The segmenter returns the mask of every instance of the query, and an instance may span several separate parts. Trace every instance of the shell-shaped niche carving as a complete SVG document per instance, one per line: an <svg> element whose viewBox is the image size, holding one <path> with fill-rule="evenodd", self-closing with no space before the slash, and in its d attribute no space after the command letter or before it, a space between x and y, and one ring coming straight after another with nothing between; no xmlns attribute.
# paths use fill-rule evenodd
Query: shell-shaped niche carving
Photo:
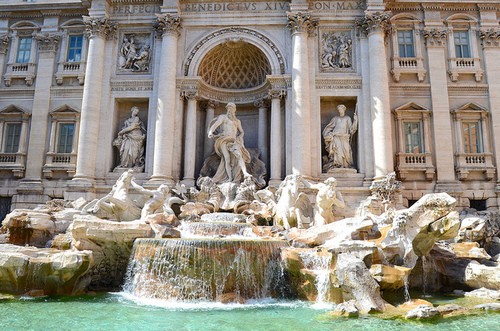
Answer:
<svg viewBox="0 0 500 331"><path fill-rule="evenodd" d="M213 48L203 59L200 66L198 75L202 77L205 82L214 87L229 89L244 89L256 87L264 83L267 75L271 73L271 67L267 58L261 50L255 46L246 42L239 40L230 40Z"/></svg>

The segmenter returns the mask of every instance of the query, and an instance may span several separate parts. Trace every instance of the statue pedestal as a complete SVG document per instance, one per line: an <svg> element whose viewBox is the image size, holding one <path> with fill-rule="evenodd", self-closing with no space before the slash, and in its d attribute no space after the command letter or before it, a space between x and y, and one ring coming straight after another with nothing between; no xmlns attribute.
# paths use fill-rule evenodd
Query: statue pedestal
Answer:
<svg viewBox="0 0 500 331"><path fill-rule="evenodd" d="M356 169L350 168L333 168L326 173L322 173L319 178L323 181L330 177L334 177L337 181L337 187L362 187L364 180L364 175L358 173Z"/></svg>

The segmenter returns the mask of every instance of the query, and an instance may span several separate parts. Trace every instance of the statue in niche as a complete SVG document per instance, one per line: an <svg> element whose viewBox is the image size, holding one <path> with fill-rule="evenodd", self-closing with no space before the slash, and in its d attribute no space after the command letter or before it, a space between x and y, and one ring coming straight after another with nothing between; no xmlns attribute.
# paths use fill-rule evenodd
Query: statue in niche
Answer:
<svg viewBox="0 0 500 331"><path fill-rule="evenodd" d="M331 70L352 68L352 39L344 33L327 32L322 34L322 42L321 67L322 69Z"/></svg>
<svg viewBox="0 0 500 331"><path fill-rule="evenodd" d="M150 46L148 42L149 35L125 35L123 39L122 44L120 48L120 54L119 63L122 70L138 72L149 71L151 57L150 54Z"/></svg>
<svg viewBox="0 0 500 331"><path fill-rule="evenodd" d="M324 159L323 172L327 172L335 168L352 168L353 164L353 160L351 144L352 138L357 129L358 119L356 110L352 121L349 116L345 116L346 108L344 104L336 106L340 116L334 116L324 129L322 133L325 145L325 148L328 154Z"/></svg>
<svg viewBox="0 0 500 331"><path fill-rule="evenodd" d="M247 171L247 164L251 159L250 154L244 145L243 137L244 135L240 120L235 117L236 105L233 103L228 103L226 107L228 113L220 115L211 122L208 132L208 137L215 140L214 147L215 152L221 159L213 180L216 183L234 182L238 183L242 182L245 177L252 176Z"/></svg>
<svg viewBox="0 0 500 331"><path fill-rule="evenodd" d="M119 149L120 161L119 168L131 168L137 171L142 172L144 169L144 159L145 131L143 123L138 116L139 109L136 105L131 108L131 117L126 120L122 128L118 133L117 138L113 141L113 145Z"/></svg>
<svg viewBox="0 0 500 331"><path fill-rule="evenodd" d="M116 219L118 221L131 221L139 219L141 216L141 210L129 196L129 191L131 187L139 186L134 182L133 177L134 172L132 169L128 169L121 175L112 189L107 195L97 201L90 213L102 218L102 211L112 219Z"/></svg>

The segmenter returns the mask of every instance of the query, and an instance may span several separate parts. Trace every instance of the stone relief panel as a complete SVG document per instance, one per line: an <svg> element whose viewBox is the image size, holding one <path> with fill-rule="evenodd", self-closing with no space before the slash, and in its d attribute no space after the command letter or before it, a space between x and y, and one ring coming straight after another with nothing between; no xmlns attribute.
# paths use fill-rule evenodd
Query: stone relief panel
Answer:
<svg viewBox="0 0 500 331"><path fill-rule="evenodd" d="M145 73L149 73L151 68L152 54L151 46L152 44L152 33L123 33L120 39L120 42L118 56L118 73L128 73L132 72Z"/></svg>
<svg viewBox="0 0 500 331"><path fill-rule="evenodd" d="M354 72L353 58L354 60L353 51L353 41L352 30L329 30L327 31L323 31L319 34L320 52L320 69L324 72Z"/></svg>

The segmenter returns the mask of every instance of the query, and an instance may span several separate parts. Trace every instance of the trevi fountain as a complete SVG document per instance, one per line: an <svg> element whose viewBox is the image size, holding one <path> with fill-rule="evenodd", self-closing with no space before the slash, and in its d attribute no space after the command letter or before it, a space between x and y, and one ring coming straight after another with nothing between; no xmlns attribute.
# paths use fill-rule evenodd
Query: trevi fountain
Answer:
<svg viewBox="0 0 500 331"><path fill-rule="evenodd" d="M226 112L213 119L206 134L214 141L213 153L207 157L194 187L178 183L146 188L138 184L135 175L144 166L144 129L135 106L113 143L119 151L120 162L115 171L122 173L109 193L99 199L53 200L32 210L16 208L3 221L0 255L1 329L114 330L335 330L356 328L365 330L448 329L497 329L500 306L500 213L496 211L478 212L470 208L457 213L455 199L446 193L427 194L405 210L399 202L401 184L392 172L371 184L370 194L356 206L345 201L334 176L319 180L295 174L288 175L278 186L266 187L265 168L258 155L244 146L244 132L236 114L236 105L228 102ZM333 117L323 132L326 168L349 168L352 164L351 138L357 127L357 116L345 116L345 105L338 105L339 116Z"/></svg>

